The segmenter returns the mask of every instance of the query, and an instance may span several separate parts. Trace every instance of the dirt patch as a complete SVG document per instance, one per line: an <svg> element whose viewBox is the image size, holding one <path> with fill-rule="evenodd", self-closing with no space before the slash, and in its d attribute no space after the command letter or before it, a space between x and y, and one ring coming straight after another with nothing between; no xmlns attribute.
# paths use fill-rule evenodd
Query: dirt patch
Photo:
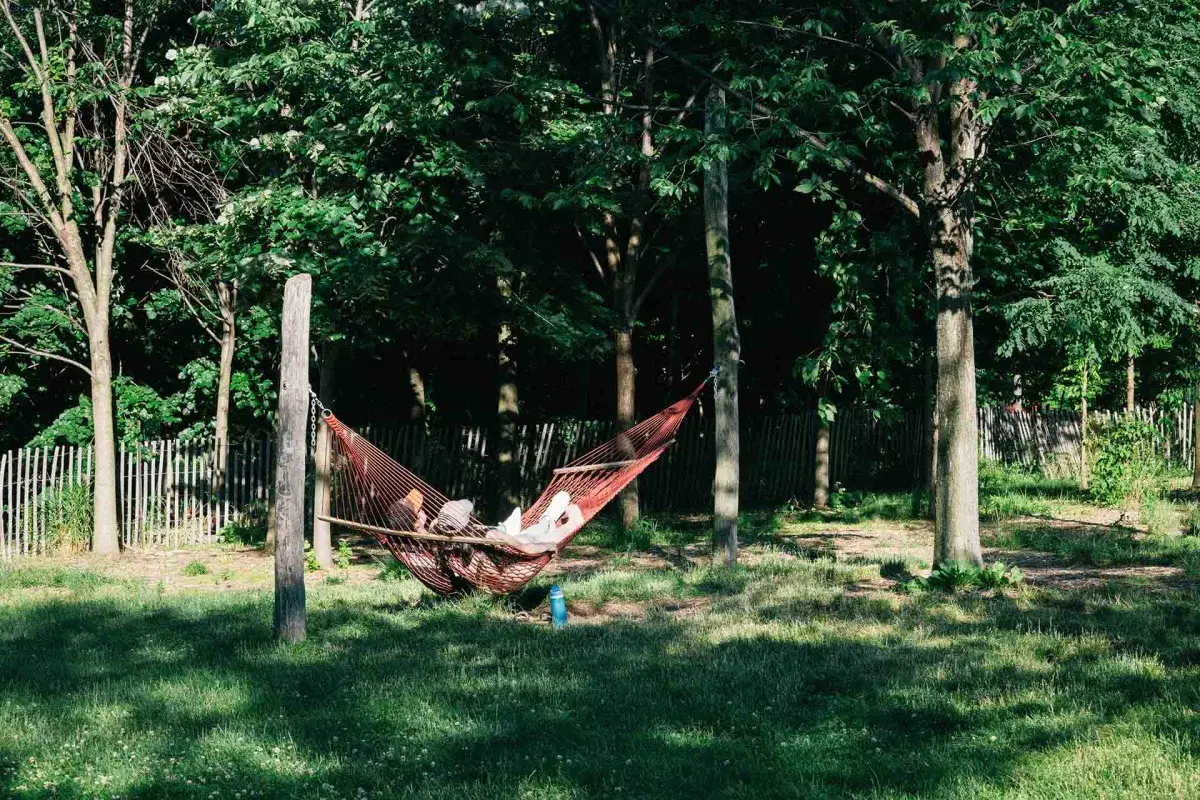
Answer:
<svg viewBox="0 0 1200 800"><path fill-rule="evenodd" d="M999 561L1019 567L1025 576L1026 584L1039 588L1067 591L1093 591L1114 584L1128 584L1150 589L1167 590L1185 578L1183 570L1177 567L1153 565L1096 566L1067 564L1055 556L1033 551L987 549L983 552L987 561Z"/></svg>

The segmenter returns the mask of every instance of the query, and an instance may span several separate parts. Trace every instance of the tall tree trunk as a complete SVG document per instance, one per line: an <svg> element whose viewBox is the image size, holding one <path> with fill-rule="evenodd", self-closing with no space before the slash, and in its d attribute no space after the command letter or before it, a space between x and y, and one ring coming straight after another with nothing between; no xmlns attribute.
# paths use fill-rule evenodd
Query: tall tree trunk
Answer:
<svg viewBox="0 0 1200 800"><path fill-rule="evenodd" d="M737 529L739 506L740 459L738 392L738 370L740 354L740 341L736 319L729 235L728 194L728 168L725 160L715 159L705 168L703 197L710 297L712 306L714 361L720 371L714 380L714 399L716 460L714 480L714 524L713 563L732 565L737 561ZM714 86L709 92L706 105L705 132L708 138L722 137L725 132L725 93Z"/></svg>
<svg viewBox="0 0 1200 800"><path fill-rule="evenodd" d="M1126 361L1126 410L1127 414L1132 414L1135 409L1135 361L1133 355L1128 355Z"/></svg>
<svg viewBox="0 0 1200 800"><path fill-rule="evenodd" d="M938 452L934 566L950 562L982 565L978 511L978 430L972 300L973 269L974 179L972 172L983 152L982 127L974 106L977 84L966 75L953 78L949 84L950 103L949 158L943 152L937 104L923 102L914 115L917 149L923 173L921 218L926 228L937 293L936 327ZM971 46L971 36L964 31L954 36L954 50L963 52Z"/></svg>
<svg viewBox="0 0 1200 800"><path fill-rule="evenodd" d="M679 296L676 292L671 295L667 339L667 396L666 403L674 402L681 383L679 349Z"/></svg>
<svg viewBox="0 0 1200 800"><path fill-rule="evenodd" d="M516 350L516 336L510 324L502 318L507 313L507 305L512 292L509 280L504 275L497 275L497 286L502 308L502 317L497 329L498 357L497 454L497 489L495 499L495 512L502 515L520 504L520 497L517 431L517 421L519 414Z"/></svg>
<svg viewBox="0 0 1200 800"><path fill-rule="evenodd" d="M420 422L425 420L426 414L426 388L424 379L418 367L411 362L407 369L408 379L411 392L411 401L409 411L409 420L413 422Z"/></svg>
<svg viewBox="0 0 1200 800"><path fill-rule="evenodd" d="M215 438L218 455L216 485L223 488L228 459L228 437L230 406L230 388L236 340L236 325L237 281L227 282L222 281L217 284L218 307L221 319L221 331L219 365L219 376L216 401Z"/></svg>
<svg viewBox="0 0 1200 800"><path fill-rule="evenodd" d="M828 507L831 482L830 444L830 424L818 411L818 424L815 442L814 459L813 507L817 509L824 509Z"/></svg>
<svg viewBox="0 0 1200 800"><path fill-rule="evenodd" d="M104 319L93 319L89 325L92 412L94 431L95 465L93 470L94 511L94 525L92 541L93 552L102 556L115 556L119 554L120 546L117 501L117 468L112 381L112 363L108 335L108 320L106 314Z"/></svg>
<svg viewBox="0 0 1200 800"><path fill-rule="evenodd" d="M1080 489L1085 492L1089 490L1089 477L1087 439L1088 417L1088 366L1085 362L1081 375L1081 419L1080 448L1081 460Z"/></svg>
<svg viewBox="0 0 1200 800"><path fill-rule="evenodd" d="M635 425L635 383L636 373L632 349L632 333L630 329L624 328L614 331L617 405L617 424L620 431L624 431ZM640 516L638 484L636 480L630 482L619 494L620 521L623 529L630 530L636 525ZM629 442L623 442L626 456L632 457L633 453Z"/></svg>

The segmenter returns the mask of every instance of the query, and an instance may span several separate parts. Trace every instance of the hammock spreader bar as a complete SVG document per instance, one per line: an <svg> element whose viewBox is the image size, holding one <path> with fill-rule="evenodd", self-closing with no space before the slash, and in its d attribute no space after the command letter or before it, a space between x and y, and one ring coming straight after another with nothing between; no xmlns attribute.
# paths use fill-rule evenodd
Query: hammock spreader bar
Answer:
<svg viewBox="0 0 1200 800"><path fill-rule="evenodd" d="M501 535L473 515L467 502L451 500L326 411L325 418L332 432L331 514L320 517L330 523L369 533L401 560L418 580L439 594L454 594L476 589L502 594L520 589L549 563L599 511L667 449L694 402L712 376L711 372L688 396L555 471L539 499L521 516L522 531L537 523L556 494L566 491L575 510L567 514L555 541L532 543Z"/></svg>

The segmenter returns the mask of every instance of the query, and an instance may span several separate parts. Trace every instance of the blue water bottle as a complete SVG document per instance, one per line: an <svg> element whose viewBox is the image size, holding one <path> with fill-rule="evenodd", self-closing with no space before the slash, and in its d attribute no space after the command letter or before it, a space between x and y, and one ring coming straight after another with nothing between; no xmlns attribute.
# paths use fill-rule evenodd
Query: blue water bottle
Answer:
<svg viewBox="0 0 1200 800"><path fill-rule="evenodd" d="M557 585L552 585L549 595L552 623L554 628L559 628L566 627L568 616L563 590Z"/></svg>

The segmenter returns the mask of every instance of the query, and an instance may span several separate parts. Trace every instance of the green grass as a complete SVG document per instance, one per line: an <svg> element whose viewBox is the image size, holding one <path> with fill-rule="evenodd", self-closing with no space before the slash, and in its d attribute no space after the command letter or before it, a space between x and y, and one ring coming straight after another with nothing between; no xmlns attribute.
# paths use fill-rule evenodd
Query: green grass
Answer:
<svg viewBox="0 0 1200 800"><path fill-rule="evenodd" d="M766 552L757 565L728 570L601 571L558 579L573 606L649 604L640 622L575 618L564 632L512 618L509 601L482 597L442 602L403 576L356 586L309 582L309 641L294 647L272 645L270 592L196 591L172 595L59 570L0 571L0 796L19 798L463 798L978 798L1185 797L1199 792L1200 614L1193 594L1129 591L1070 596L1021 591L997 597L849 593L847 585L879 573L880 566L790 559ZM543 611L548 580L539 580L516 602ZM24 587L45 585L67 590L51 594ZM692 616L671 614L690 603Z"/></svg>
<svg viewBox="0 0 1200 800"><path fill-rule="evenodd" d="M1100 566L1144 565L1163 565L1182 567L1189 575L1200 576L1200 537L1169 535L1146 536L1124 528L1085 528L1076 533L1068 533L1049 527L1016 526L987 536L984 544L1003 549L1027 549L1055 554L1072 563Z"/></svg>

